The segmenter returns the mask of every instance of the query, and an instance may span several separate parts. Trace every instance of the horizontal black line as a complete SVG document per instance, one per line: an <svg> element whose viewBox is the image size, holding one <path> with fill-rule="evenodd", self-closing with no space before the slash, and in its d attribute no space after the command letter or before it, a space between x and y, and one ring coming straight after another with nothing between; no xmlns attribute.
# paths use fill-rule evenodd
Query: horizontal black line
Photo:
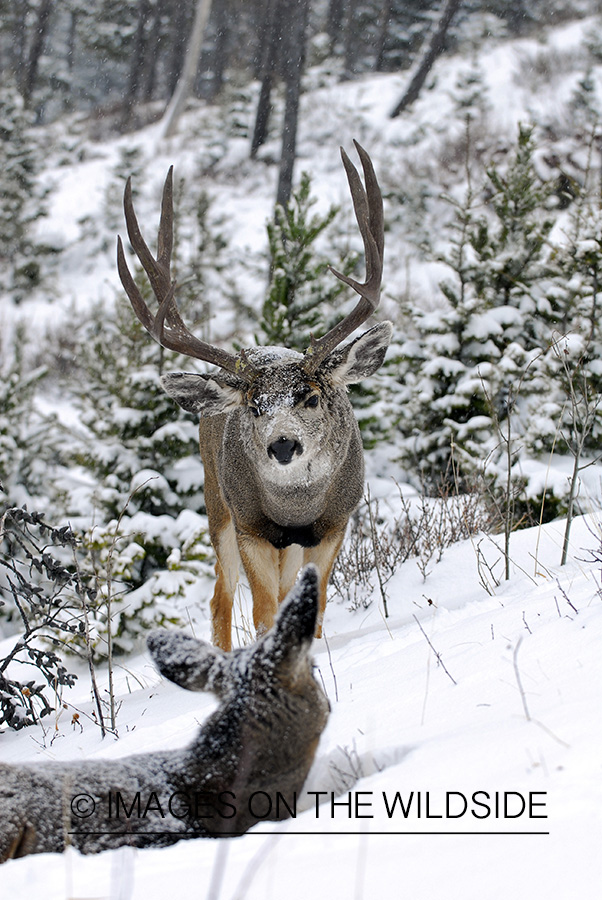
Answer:
<svg viewBox="0 0 602 900"><path fill-rule="evenodd" d="M69 835L90 836L108 835L118 837L131 837L148 835L173 836L180 840L192 837L227 837L249 835L275 835L273 834L303 836L307 835L330 836L342 836L346 835L365 836L411 836L422 835L445 836L549 836L550 831L376 831L328 831L324 832L314 831L296 831L284 830L280 832L250 831L242 833L234 832L186 832L182 833L174 832L150 831L146 830L142 832L86 831L68 831Z"/></svg>

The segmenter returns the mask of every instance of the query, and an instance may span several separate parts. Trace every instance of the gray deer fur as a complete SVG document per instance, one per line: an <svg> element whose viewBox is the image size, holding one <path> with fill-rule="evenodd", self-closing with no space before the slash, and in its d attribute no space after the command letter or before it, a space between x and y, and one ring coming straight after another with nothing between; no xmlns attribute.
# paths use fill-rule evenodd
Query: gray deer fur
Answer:
<svg viewBox="0 0 602 900"><path fill-rule="evenodd" d="M272 626L279 602L287 595L302 565L313 563L320 573L320 596L316 635L320 638L327 597L327 585L350 518L362 496L364 469L361 437L346 388L371 376L382 365L392 334L391 322L381 322L347 344L343 343L378 309L383 266L384 220L382 197L370 155L355 141L366 184L345 152L341 151L366 260L366 279L363 283L332 269L333 274L361 296L355 307L322 337L307 336L308 347L303 354L284 348L250 348L234 354L196 338L180 316L175 299L177 285L170 272L173 240L173 170L169 171L164 188L155 258L142 235L133 205L131 181L127 183L123 200L129 240L150 281L159 308L151 311L127 265L123 243L118 239L118 271L135 313L153 338L166 348L215 366L209 374L169 373L162 378L163 387L183 408L200 416L199 440L205 475L204 490L211 540L216 554L216 582L211 604L213 643L227 651L231 646L233 600L241 563L253 596L253 619L258 637Z"/></svg>
<svg viewBox="0 0 602 900"><path fill-rule="evenodd" d="M138 847L165 846L186 838L241 835L260 819L282 819L291 814L308 772L329 713L329 703L313 675L310 652L318 610L318 573L314 566L307 566L280 609L274 627L253 645L227 653L180 631L163 630L151 633L147 645L161 674L189 691L212 691L221 703L202 726L193 742L181 750L134 755L122 759L0 765L0 862L34 853L63 851L69 843L85 854L128 845ZM86 817L93 800L95 811Z"/></svg>

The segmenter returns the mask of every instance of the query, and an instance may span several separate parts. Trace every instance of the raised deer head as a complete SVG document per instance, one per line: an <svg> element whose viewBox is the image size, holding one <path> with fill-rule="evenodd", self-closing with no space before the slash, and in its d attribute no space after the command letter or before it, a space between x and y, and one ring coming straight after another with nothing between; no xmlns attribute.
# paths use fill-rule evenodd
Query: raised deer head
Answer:
<svg viewBox="0 0 602 900"><path fill-rule="evenodd" d="M213 641L225 650L230 648L233 598L241 560L252 591L254 623L259 636L271 627L278 605L290 588L302 564L315 563L320 571L320 609L316 634L320 637L328 581L350 517L363 493L363 454L359 430L345 389L372 374L381 366L393 331L389 322L380 323L342 347L341 343L375 311L379 303L384 245L383 203L370 156L356 143L364 174L365 186L345 152L341 150L366 259L366 281L361 283L332 269L333 273L361 296L355 308L322 338L309 337L305 354L284 348L254 347L235 355L196 338L183 323L175 303L175 286L170 273L173 231L172 168L164 186L156 259L145 244L134 212L129 179L123 199L129 240L149 279L160 306L155 314L150 312L126 264L122 242L118 239L118 271L138 319L161 346L216 365L219 371L209 374L171 373L160 379L165 390L185 409L200 415L200 448L205 470L205 495L211 539L216 552L216 588L211 602Z"/></svg>
<svg viewBox="0 0 602 900"><path fill-rule="evenodd" d="M201 727L195 740L182 750L149 753L118 759L20 765L0 764L0 862L34 853L62 852L69 843L85 854L126 845L140 847L169 845L185 838L240 835L261 819L279 820L295 813L297 797L307 776L330 706L312 673L310 652L318 611L318 572L310 565L281 607L273 629L253 645L226 653L179 631L158 631L149 635L148 646L163 676L190 691L212 691L219 699L219 705Z"/></svg>

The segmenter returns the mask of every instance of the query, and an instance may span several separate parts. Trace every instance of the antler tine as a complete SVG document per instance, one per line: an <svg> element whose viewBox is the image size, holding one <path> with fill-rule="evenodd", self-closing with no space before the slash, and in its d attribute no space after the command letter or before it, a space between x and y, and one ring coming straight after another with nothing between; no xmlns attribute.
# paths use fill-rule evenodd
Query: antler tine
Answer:
<svg viewBox="0 0 602 900"><path fill-rule="evenodd" d="M159 265L164 267L169 271L173 246L173 164L169 169L165 181L162 195L161 210L157 244L157 261Z"/></svg>
<svg viewBox="0 0 602 900"><path fill-rule="evenodd" d="M196 338L189 330L183 321L175 303L176 282L171 279L170 269L173 244L173 165L169 170L164 184L157 244L157 259L152 255L141 233L133 205L131 183L131 177L127 180L124 196L124 210L127 229L130 242L148 278L159 305L157 313L153 315L144 300L127 266L121 238L117 241L117 265L121 281L136 314L143 325L153 338L165 348L214 364L246 381L251 381L257 372L246 357L234 355Z"/></svg>
<svg viewBox="0 0 602 900"><path fill-rule="evenodd" d="M368 153L354 140L364 173L365 189L356 168L342 147L341 155L347 176L356 218L364 246L366 265L366 281L361 283L329 267L335 276L355 290L362 297L354 309L322 338L315 340L312 335L310 346L305 353L307 371L314 372L329 353L368 318L378 308L382 277L384 246L384 220L382 196L371 159Z"/></svg>
<svg viewBox="0 0 602 900"><path fill-rule="evenodd" d="M160 303L171 287L171 279L170 272L173 226L173 165L169 170L164 183L161 214L158 236L158 259L154 258L141 233L133 205L131 177L127 179L124 195L124 211L129 240L150 281L152 289Z"/></svg>

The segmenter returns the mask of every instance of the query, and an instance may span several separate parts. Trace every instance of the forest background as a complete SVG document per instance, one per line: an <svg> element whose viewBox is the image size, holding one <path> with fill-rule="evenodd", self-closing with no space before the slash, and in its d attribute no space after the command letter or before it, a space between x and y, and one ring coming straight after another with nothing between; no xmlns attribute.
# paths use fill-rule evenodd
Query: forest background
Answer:
<svg viewBox="0 0 602 900"><path fill-rule="evenodd" d="M134 318L116 277L113 242L122 225L121 196L129 174L146 235L156 228L161 183L169 161L176 161L176 269L183 317L203 338L236 347L257 343L302 347L341 315L348 297L326 269L361 270L361 252L349 215L336 147L358 137L374 158L385 198L387 227L385 291L379 316L393 319L396 336L382 372L352 393L366 448L369 477L388 484L389 516L369 492L355 519L332 584L357 609L371 602L375 577L424 551L425 521L440 522L425 543L443 546L481 531L504 534L505 577L510 573L510 536L518 528L566 517L563 558L566 562L572 516L599 507L602 357L599 282L602 261L600 88L602 83L602 38L599 4L472 2L329 2L146 0L95 3L40 1L2 4L0 26L0 470L4 530L2 626L6 634L25 632L44 682L5 676L18 653L3 660L3 720L17 728L49 712L48 687L69 679L61 659L65 651L103 659L132 651L150 626L187 621L191 589L209 593L214 559L208 539L195 420L171 404L157 384L160 372L192 365L155 346ZM47 588L31 581L32 565L50 592L43 610L35 605ZM17 588L9 575L16 555L22 568ZM58 657L37 646L42 637L61 649ZM468 504L459 523L449 524L458 503ZM45 559L49 534L61 550ZM195 34L192 73L186 71Z"/></svg>

